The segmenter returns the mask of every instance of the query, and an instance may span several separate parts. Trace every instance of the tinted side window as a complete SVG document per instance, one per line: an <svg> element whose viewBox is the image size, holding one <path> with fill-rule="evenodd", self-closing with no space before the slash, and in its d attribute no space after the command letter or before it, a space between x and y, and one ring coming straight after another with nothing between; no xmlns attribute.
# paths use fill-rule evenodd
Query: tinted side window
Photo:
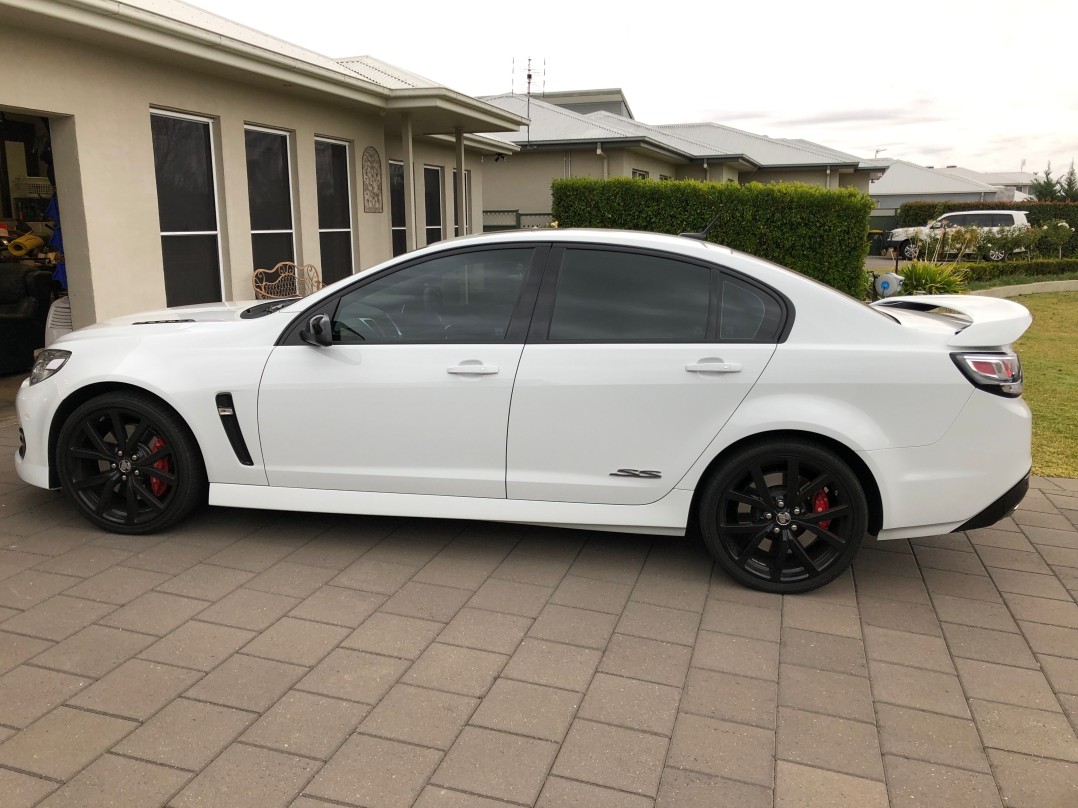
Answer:
<svg viewBox="0 0 1078 808"><path fill-rule="evenodd" d="M990 214L991 222L984 226L1009 227L1014 226L1014 215L1009 213Z"/></svg>
<svg viewBox="0 0 1078 808"><path fill-rule="evenodd" d="M334 341L353 344L378 343L492 342L504 339L534 252L531 247L446 255L413 265L377 279L342 296L332 319Z"/></svg>
<svg viewBox="0 0 1078 808"><path fill-rule="evenodd" d="M782 325L782 311L777 301L770 295L757 288L723 274L721 285L721 298L719 325L719 338L724 341L776 342Z"/></svg>
<svg viewBox="0 0 1078 808"><path fill-rule="evenodd" d="M969 225L969 214L956 214L954 215L947 216L942 219L943 227L964 227Z"/></svg>
<svg viewBox="0 0 1078 808"><path fill-rule="evenodd" d="M983 228L993 226L995 218L993 214L968 214L969 224Z"/></svg>
<svg viewBox="0 0 1078 808"><path fill-rule="evenodd" d="M548 338L552 340L637 341L703 341L707 334L711 272L708 268L658 256L601 250L567 249L560 271Z"/></svg>

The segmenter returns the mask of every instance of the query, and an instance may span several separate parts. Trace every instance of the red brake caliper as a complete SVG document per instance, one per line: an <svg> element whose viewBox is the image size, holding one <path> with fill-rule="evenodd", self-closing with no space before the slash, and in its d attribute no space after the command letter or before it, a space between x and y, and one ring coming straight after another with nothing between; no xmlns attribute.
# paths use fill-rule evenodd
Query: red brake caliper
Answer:
<svg viewBox="0 0 1078 808"><path fill-rule="evenodd" d="M167 490L168 486L166 482L155 476L153 476L150 481L151 489L155 496L160 497ZM159 437L155 437L148 446L152 455L166 446L165 441ZM170 463L169 458L164 457L153 464L153 468L166 473L170 472Z"/></svg>
<svg viewBox="0 0 1078 808"><path fill-rule="evenodd" d="M829 498L825 490L822 489L814 495L812 505L814 513L821 513L826 511L831 507ZM831 520L824 520L818 523L819 527L824 530L828 529Z"/></svg>

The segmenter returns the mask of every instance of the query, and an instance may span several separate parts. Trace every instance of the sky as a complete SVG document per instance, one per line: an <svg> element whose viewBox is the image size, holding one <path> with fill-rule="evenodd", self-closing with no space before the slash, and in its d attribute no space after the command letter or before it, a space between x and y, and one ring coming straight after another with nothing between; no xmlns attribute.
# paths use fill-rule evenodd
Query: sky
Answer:
<svg viewBox="0 0 1078 808"><path fill-rule="evenodd" d="M478 0L416 0L346 3L341 0L187 0L197 6L330 57L371 55L474 97L526 90L525 72L529 57L533 68L532 92L621 87L637 120L651 124L711 121L774 137L803 138L865 158L894 158L937 167L953 165L984 171L1043 171L1049 161L1057 177L1078 157L1078 76L1073 67L1078 15L1076 0L898 0L889 4L861 0L758 0L741 4L676 0L646 4L567 2L555 0L532 4Z"/></svg>

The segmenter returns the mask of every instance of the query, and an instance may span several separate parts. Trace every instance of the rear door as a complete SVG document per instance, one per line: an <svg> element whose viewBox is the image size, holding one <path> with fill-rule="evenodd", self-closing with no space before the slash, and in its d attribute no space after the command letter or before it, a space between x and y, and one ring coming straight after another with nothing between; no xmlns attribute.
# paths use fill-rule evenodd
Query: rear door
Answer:
<svg viewBox="0 0 1078 808"><path fill-rule="evenodd" d="M581 246L554 247L514 386L509 425L506 490L509 499L645 505L667 494L721 429L759 377L773 353L788 313L784 300L762 287L712 266L668 254Z"/></svg>

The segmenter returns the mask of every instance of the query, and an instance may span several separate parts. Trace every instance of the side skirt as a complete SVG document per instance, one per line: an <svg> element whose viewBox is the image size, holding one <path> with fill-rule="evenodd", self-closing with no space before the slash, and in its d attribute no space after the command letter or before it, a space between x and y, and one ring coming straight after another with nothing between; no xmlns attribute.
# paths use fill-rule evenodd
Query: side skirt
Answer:
<svg viewBox="0 0 1078 808"><path fill-rule="evenodd" d="M498 521L563 527L664 535L684 535L693 491L675 489L656 503L635 506L515 500L291 488L214 483L210 485L209 505L286 511Z"/></svg>

